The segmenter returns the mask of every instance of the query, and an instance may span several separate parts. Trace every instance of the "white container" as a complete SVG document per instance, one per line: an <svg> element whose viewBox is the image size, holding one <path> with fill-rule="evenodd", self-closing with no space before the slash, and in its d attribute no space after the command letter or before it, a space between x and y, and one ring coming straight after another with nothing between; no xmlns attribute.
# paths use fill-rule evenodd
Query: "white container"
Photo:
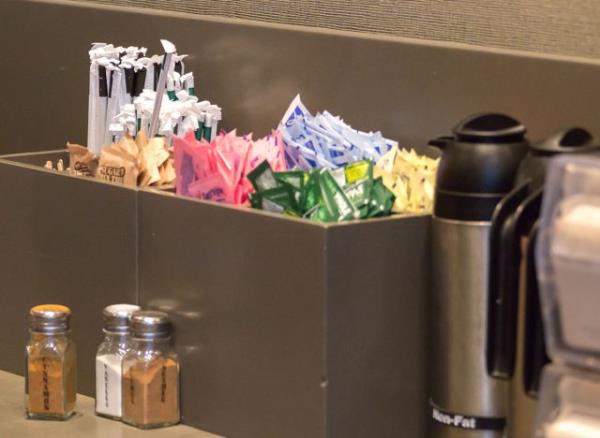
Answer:
<svg viewBox="0 0 600 438"><path fill-rule="evenodd" d="M545 367L541 386L536 424L536 438L600 438L600 159L591 155L575 157L563 157L552 161L545 188L536 257L546 340L548 351L553 363Z"/></svg>

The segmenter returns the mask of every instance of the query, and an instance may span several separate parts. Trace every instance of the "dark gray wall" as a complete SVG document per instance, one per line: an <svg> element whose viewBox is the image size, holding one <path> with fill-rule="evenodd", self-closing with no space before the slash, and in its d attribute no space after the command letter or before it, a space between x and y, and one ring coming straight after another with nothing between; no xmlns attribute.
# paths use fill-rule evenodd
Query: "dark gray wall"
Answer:
<svg viewBox="0 0 600 438"><path fill-rule="evenodd" d="M135 6L207 15L216 15L287 24L302 25L363 32L368 32L415 38L448 41L485 46L593 57L600 55L600 3L596 0L396 0L371 1L367 0L330 0L326 1L272 0L259 1L255 0L228 1L218 0L180 0L176 2L167 0L84 0L90 3Z"/></svg>
<svg viewBox="0 0 600 438"><path fill-rule="evenodd" d="M600 94L600 63L559 60L437 45L433 46L397 39L380 39L269 26L257 26L242 22L206 19L196 16L145 15L138 10L101 9L17 0L2 0L0 4L0 16L8 17L0 28L0 50L4 60L0 81L6 85L0 104L0 152L52 149L63 146L67 140L84 142L86 137L89 66L87 52L91 41L146 45L157 52L159 37L166 37L177 43L181 53L190 53L188 67L197 73L197 89L201 95L221 105L224 110L224 127L263 135L277 125L291 99L300 92L311 110L329 109L360 129L378 130L408 146L424 147L428 139L443 133L469 113L490 110L504 111L522 119L534 139L544 136L561 127L576 124L598 131L597 101Z"/></svg>

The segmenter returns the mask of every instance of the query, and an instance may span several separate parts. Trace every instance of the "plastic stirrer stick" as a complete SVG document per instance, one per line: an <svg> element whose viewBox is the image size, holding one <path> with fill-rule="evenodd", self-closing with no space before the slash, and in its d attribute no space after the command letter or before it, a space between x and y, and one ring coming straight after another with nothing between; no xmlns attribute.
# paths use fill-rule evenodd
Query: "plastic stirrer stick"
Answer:
<svg viewBox="0 0 600 438"><path fill-rule="evenodd" d="M149 134L150 138L154 137L158 132L159 119L161 106L164 94L166 90L166 84L167 78L171 65L173 56L176 51L176 46L167 40L161 40L161 43L164 49L165 53L162 70L161 71L156 92L156 99L154 103L154 109L152 115Z"/></svg>

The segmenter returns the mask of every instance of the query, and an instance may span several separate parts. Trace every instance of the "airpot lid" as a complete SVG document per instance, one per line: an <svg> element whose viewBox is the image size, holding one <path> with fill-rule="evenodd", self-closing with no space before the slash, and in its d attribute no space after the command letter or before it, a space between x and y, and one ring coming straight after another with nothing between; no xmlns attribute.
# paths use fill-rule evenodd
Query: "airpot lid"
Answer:
<svg viewBox="0 0 600 438"><path fill-rule="evenodd" d="M579 153L592 152L600 149L600 142L590 132L583 128L576 127L558 132L541 142L533 144L531 147L535 152L546 154Z"/></svg>
<svg viewBox="0 0 600 438"><path fill-rule="evenodd" d="M526 128L517 120L507 115L499 113L480 113L471 116L460 122L453 130L457 140L471 142L513 142L522 140L526 132Z"/></svg>

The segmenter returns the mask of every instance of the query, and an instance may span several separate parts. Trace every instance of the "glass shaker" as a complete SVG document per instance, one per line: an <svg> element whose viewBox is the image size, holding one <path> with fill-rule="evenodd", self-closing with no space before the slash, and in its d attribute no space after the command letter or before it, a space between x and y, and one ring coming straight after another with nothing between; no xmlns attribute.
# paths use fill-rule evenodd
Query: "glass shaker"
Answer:
<svg viewBox="0 0 600 438"><path fill-rule="evenodd" d="M155 311L140 311L134 313L131 318L132 347L125 355L122 368L123 374L122 385L123 403L122 420L126 423L144 429L157 428L177 424L180 420L179 391L179 365L178 358L171 344L171 334L172 328L166 313Z"/></svg>
<svg viewBox="0 0 600 438"><path fill-rule="evenodd" d="M96 358L96 414L114 419L120 419L122 411L122 362L124 356L131 346L129 318L134 312L140 310L139 306L128 304L117 304L106 307L103 311L104 325L104 332L105 336L97 351Z"/></svg>
<svg viewBox="0 0 600 438"><path fill-rule="evenodd" d="M74 414L76 399L76 351L74 342L70 339L70 321L71 311L68 307L61 305L46 304L33 307L30 311L30 340L26 348L26 413L28 418L46 420L66 420Z"/></svg>

